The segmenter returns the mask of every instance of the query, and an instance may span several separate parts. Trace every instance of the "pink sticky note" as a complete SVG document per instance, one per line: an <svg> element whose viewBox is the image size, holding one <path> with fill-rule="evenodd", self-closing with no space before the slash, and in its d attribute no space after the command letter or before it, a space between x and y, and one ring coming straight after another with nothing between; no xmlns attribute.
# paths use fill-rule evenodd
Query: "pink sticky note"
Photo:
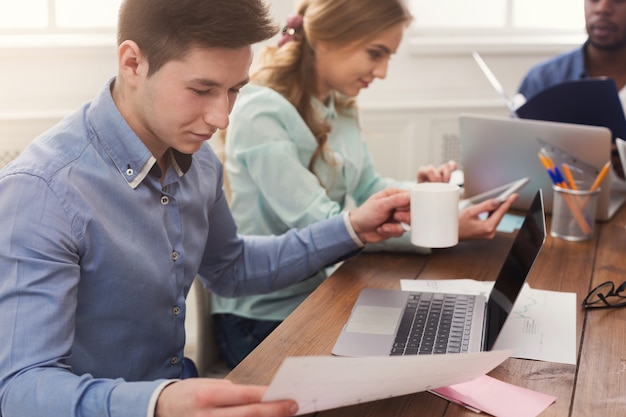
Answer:
<svg viewBox="0 0 626 417"><path fill-rule="evenodd" d="M556 397L503 382L494 378L485 375L468 382L431 390L444 397L470 406L496 417L535 417L555 401Z"/></svg>

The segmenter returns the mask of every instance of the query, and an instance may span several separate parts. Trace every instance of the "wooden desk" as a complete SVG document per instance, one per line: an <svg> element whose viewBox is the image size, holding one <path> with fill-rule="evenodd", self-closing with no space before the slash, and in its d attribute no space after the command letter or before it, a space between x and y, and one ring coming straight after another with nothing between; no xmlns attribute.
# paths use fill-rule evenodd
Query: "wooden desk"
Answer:
<svg viewBox="0 0 626 417"><path fill-rule="evenodd" d="M463 242L453 248L434 251L432 255L365 254L346 262L313 293L258 348L226 377L236 383L269 384L282 360L288 356L315 355L329 355L338 335L348 318L352 307L361 289L365 287L400 288L399 279L473 278L479 280L494 280L512 241L512 235L499 234L494 240ZM489 374L500 380L555 396L557 400L540 416L626 416L626 308L586 311L577 306L576 319L577 366L510 358ZM576 293L579 306L591 287L610 279L618 285L626 279L626 210L621 210L611 222L597 224L594 240L586 242L567 242L548 236L528 281L533 288ZM426 392L320 412L315 416L389 416L433 417L477 416L472 412Z"/></svg>

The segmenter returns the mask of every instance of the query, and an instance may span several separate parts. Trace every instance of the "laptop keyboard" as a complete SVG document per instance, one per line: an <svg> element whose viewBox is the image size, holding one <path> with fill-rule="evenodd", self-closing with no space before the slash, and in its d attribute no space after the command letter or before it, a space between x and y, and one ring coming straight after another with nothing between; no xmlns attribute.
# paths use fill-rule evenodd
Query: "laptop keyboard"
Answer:
<svg viewBox="0 0 626 417"><path fill-rule="evenodd" d="M403 314L393 347L390 354L397 355L435 354L468 352L469 340L475 295L428 293L412 293L409 298Z"/></svg>

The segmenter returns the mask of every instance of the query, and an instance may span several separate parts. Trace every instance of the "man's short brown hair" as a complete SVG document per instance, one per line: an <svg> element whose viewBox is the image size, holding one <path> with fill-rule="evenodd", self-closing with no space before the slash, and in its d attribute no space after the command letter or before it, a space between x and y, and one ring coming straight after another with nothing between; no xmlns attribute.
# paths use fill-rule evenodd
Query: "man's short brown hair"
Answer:
<svg viewBox="0 0 626 417"><path fill-rule="evenodd" d="M214 47L237 48L255 44L271 37L277 33L278 28L271 18L267 5L261 0L124 0L120 8L118 24L118 45L127 40L136 42L144 55L148 58L151 75L169 61L182 58L194 47L206 48Z"/></svg>

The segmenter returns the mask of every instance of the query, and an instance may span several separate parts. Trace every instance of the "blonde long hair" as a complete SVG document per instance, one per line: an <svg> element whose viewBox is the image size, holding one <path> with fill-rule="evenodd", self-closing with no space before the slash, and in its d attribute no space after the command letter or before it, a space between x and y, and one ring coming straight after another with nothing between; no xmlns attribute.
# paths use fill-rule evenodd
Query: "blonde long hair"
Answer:
<svg viewBox="0 0 626 417"><path fill-rule="evenodd" d="M407 25L411 22L412 17L403 0L302 0L296 8L296 13L303 16L303 25L295 33L292 40L280 46L266 46L259 55L259 60L251 77L253 82L270 87L283 95L289 102L293 104L315 137L318 145L309 163L308 169L314 173L313 166L318 158L325 160L325 152L330 126L324 120L320 120L312 105L312 100L317 84L317 76L315 70L315 45L319 42L325 42L341 47L353 44L364 44L390 28L401 23ZM355 108L355 101L334 92L335 106L338 111Z"/></svg>

